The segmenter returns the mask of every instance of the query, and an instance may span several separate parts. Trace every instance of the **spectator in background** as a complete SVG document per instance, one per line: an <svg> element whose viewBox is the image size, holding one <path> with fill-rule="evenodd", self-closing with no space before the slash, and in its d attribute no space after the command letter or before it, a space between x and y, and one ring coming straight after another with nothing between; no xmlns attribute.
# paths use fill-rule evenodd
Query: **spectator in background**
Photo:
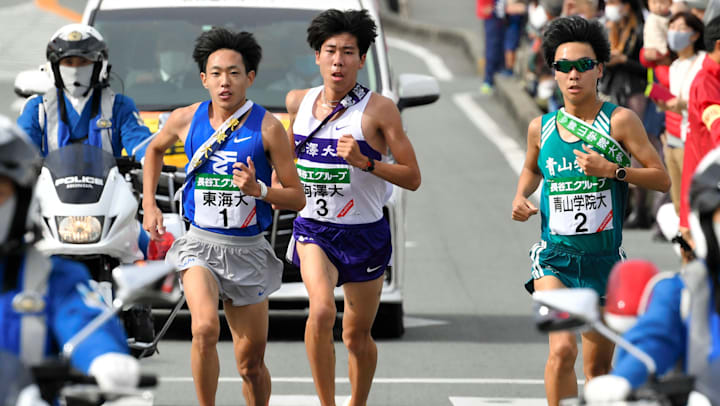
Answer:
<svg viewBox="0 0 720 406"><path fill-rule="evenodd" d="M689 8L686 3L685 0L673 0L671 5L670 10L671 15L674 15L680 12L687 11L689 11Z"/></svg>
<svg viewBox="0 0 720 406"><path fill-rule="evenodd" d="M562 16L569 16L578 15L588 20L595 19L599 17L598 0L565 0L563 3L563 7Z"/></svg>
<svg viewBox="0 0 720 406"><path fill-rule="evenodd" d="M705 154L720 144L720 17L716 17L704 28L704 42L707 54L703 61L701 70L697 73L690 88L687 110L688 116L689 130L686 137L684 153L680 200L680 230L685 238L692 243L689 231L689 192L692 176L698 164Z"/></svg>
<svg viewBox="0 0 720 406"><path fill-rule="evenodd" d="M643 16L640 4L637 0L606 0L605 7L606 26L611 47L611 60L606 64L600 83L600 92L609 97L612 102L618 105L629 108L641 118L645 116L647 105L647 99L644 94L646 83L646 69L640 62L639 57L643 44ZM633 188L631 212L625 223L625 228L649 227L651 223L650 211L647 206L647 190L640 188ZM637 162L633 160L633 167L638 166Z"/></svg>
<svg viewBox="0 0 720 406"><path fill-rule="evenodd" d="M563 0L543 0L529 5L528 16L529 21L528 30L528 35L531 42L531 53L528 63L528 70L532 79L529 85L529 92L534 98L537 104L544 110L558 110L562 105L562 97L558 93L553 73L551 69L546 65L541 50L541 38L544 28L548 22L561 15L563 8Z"/></svg>
<svg viewBox="0 0 720 406"><path fill-rule="evenodd" d="M504 68L504 56L503 49L505 34L505 0L476 0L476 14L479 19L483 20L483 25L485 37L485 66L484 79L480 89L482 94L491 95L494 91L494 75L499 72Z"/></svg>
<svg viewBox="0 0 720 406"><path fill-rule="evenodd" d="M660 63L669 56L667 34L670 15L671 0L648 0L649 13L646 18L643 31L643 39L644 45L643 47L645 59L652 62Z"/></svg>
<svg viewBox="0 0 720 406"><path fill-rule="evenodd" d="M681 179L683 164L684 145L688 130L688 114L687 107L692 81L702 66L705 56L703 38L704 25L697 17L689 12L685 11L674 15L669 19L668 42L669 49L677 54L677 58L669 67L669 92L676 97L666 100L655 100L658 107L665 111L666 131L662 138L663 142L664 161L672 181L670 195L677 214L680 210L680 201Z"/></svg>
<svg viewBox="0 0 720 406"><path fill-rule="evenodd" d="M646 99L643 93L646 86L646 69L640 64L639 57L640 50L643 45L643 18L639 3L632 0L606 0L605 10L606 25L611 46L611 59L606 65L600 84L600 91L610 97L615 104L630 108L640 117L645 113Z"/></svg>
<svg viewBox="0 0 720 406"><path fill-rule="evenodd" d="M519 46L521 37L523 33L527 14L527 5L526 0L508 0L506 8L506 23L504 39L504 46L505 68L501 73L512 76L516 59L516 52Z"/></svg>

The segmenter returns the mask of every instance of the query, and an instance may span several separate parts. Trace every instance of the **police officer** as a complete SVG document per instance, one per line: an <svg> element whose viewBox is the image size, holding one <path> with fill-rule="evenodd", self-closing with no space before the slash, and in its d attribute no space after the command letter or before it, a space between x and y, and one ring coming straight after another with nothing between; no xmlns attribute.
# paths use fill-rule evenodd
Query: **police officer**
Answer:
<svg viewBox="0 0 720 406"><path fill-rule="evenodd" d="M658 283L653 290L647 310L638 320L637 324L623 336L646 353L655 361L658 375L662 375L682 361L686 373L695 377L695 391L710 400L712 405L720 405L720 389L717 385L720 379L720 148L716 148L701 161L693 178L690 190L690 228L695 245L695 253L699 259L689 264L679 276L666 279ZM587 401L612 401L625 399L631 390L637 388L646 382L649 375L645 365L633 356L620 350L612 374L596 378L585 386L585 396Z"/></svg>
<svg viewBox="0 0 720 406"><path fill-rule="evenodd" d="M0 336L0 351L16 354L25 365L34 365L46 358L56 356L65 343L104 309L97 294L89 285L89 273L83 265L58 257L46 257L25 241L25 237L37 174L39 158L37 150L22 131L5 117L0 117L0 322L4 332ZM70 360L72 367L94 376L102 389L113 390L136 387L139 377L139 363L128 352L125 335L117 319L113 318L96 330L76 347Z"/></svg>

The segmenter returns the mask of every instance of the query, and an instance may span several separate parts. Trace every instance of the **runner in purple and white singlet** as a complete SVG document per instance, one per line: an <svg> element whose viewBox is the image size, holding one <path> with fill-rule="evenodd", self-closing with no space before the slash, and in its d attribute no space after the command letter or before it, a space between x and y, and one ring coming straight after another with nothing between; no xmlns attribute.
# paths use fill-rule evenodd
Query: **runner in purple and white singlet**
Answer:
<svg viewBox="0 0 720 406"><path fill-rule="evenodd" d="M421 177L413 148L403 129L399 112L393 101L356 83L358 71L363 68L367 51L376 36L376 26L367 11L339 11L332 8L315 17L308 29L308 42L314 52L324 82L321 87L290 91L285 101L290 117L289 137L297 156L296 167L305 192L306 205L295 221L293 235L287 257L300 267L303 280L308 292L310 309L305 334L305 343L317 393L322 406L335 406L335 359L332 330L336 315L334 288L342 285L344 290L343 341L348 349L351 390L349 405L362 406L366 404L377 362L377 351L370 332L379 304L385 269L391 258L391 234L382 209L392 190L392 184L411 190L419 188Z"/></svg>

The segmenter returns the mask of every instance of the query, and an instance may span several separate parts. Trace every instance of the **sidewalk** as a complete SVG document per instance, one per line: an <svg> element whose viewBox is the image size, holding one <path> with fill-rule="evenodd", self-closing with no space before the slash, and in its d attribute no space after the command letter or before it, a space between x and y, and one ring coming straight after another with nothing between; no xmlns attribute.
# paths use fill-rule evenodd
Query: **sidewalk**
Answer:
<svg viewBox="0 0 720 406"><path fill-rule="evenodd" d="M381 17L385 26L393 29L400 30L425 39L437 39L461 48L471 62L475 63L478 69L477 74L482 77L484 64L484 35L481 22L476 16L474 2L455 0L440 3L435 0L407 0L405 8L398 14L391 11L387 5L387 0L379 0L381 7ZM511 115L515 117L521 128L527 128L531 120L543 113L524 89L519 79L500 76L495 77L496 87L494 98L503 103ZM522 134L522 141L526 139Z"/></svg>

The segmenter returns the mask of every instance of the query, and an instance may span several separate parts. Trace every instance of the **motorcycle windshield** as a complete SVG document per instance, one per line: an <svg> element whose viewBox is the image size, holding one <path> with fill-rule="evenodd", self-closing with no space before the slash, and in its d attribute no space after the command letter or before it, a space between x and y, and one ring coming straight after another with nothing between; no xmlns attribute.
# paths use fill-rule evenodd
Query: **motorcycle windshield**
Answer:
<svg viewBox="0 0 720 406"><path fill-rule="evenodd" d="M74 204L85 204L97 202L100 198L110 170L117 165L113 155L95 146L84 144L72 144L50 152L45 159L44 165L50 172L58 197L63 203Z"/></svg>

